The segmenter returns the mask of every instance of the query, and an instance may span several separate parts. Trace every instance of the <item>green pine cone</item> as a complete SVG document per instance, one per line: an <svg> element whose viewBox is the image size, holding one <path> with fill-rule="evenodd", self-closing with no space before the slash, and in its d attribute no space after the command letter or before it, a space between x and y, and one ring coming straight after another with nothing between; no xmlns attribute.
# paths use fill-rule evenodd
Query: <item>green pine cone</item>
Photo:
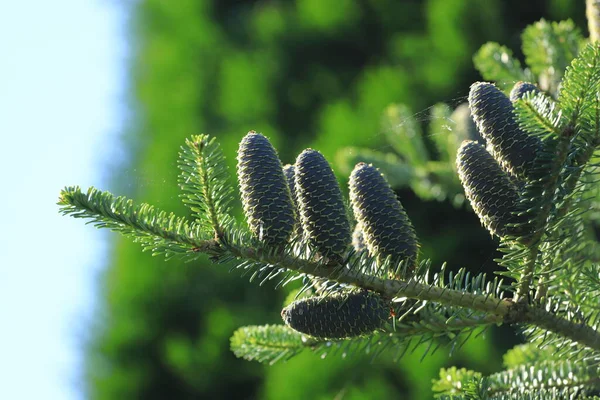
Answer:
<svg viewBox="0 0 600 400"><path fill-rule="evenodd" d="M510 98L511 102L515 102L523 97L526 93L530 92L534 92L535 94L540 93L540 89L535 85L531 83L527 82L519 81L513 87L510 93Z"/></svg>
<svg viewBox="0 0 600 400"><path fill-rule="evenodd" d="M283 309L281 315L286 325L299 332L318 338L332 338L330 339L353 337L371 333L382 328L390 317L391 303L374 293L365 291L350 293L337 293L324 297L315 297L298 300Z"/></svg>
<svg viewBox="0 0 600 400"><path fill-rule="evenodd" d="M329 257L343 256L351 242L351 231L346 209L338 183L329 164L322 154L312 149L306 149L297 157L295 171L295 183L302 228L309 242L322 256Z"/></svg>
<svg viewBox="0 0 600 400"><path fill-rule="evenodd" d="M404 260L408 262L408 269L414 269L417 259L418 247L416 235L411 222L396 195L383 176L374 166L359 162L351 173L349 184L350 188L350 198L354 213L362 229L366 245L371 255L376 256L380 264L390 256L394 264Z"/></svg>
<svg viewBox="0 0 600 400"><path fill-rule="evenodd" d="M536 154L541 148L541 141L521 130L514 116L514 108L510 99L493 84L482 82L476 82L471 87L468 100L471 112L479 130L488 144L494 157L506 172L518 178L527 178L531 172Z"/></svg>
<svg viewBox="0 0 600 400"><path fill-rule="evenodd" d="M516 236L522 236L526 230L523 224L523 218L515 215L519 198L517 189L489 152L481 145L473 141L464 141L458 152L457 161L457 167L460 180L464 188L466 196L469 200L472 207L487 230L493 234L502 237L507 235ZM510 224L522 224L516 227Z"/></svg>
<svg viewBox="0 0 600 400"><path fill-rule="evenodd" d="M237 170L244 212L251 231L258 239L270 245L282 245L288 242L293 231L295 223L295 212L289 188L284 175L281 163L274 148L264 135L251 131L241 141L238 151L238 165Z"/></svg>

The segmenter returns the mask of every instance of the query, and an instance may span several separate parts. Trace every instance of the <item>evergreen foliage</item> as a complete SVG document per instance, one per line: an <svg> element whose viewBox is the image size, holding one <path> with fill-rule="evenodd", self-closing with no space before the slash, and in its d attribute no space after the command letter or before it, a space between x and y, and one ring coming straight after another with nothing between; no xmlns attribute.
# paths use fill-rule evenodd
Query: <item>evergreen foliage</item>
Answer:
<svg viewBox="0 0 600 400"><path fill-rule="evenodd" d="M320 355L362 353L377 356L390 353L395 360L425 346L424 356L446 344L452 351L492 325L518 325L532 345L520 358L514 355L504 371L491 375L456 370L445 375L447 389L464 398L548 398L592 393L598 386L596 364L598 355L597 310L598 273L592 254L598 248L589 211L595 195L595 150L598 144L598 106L597 45L580 47L581 38L572 24L549 24L544 22L534 26L535 32L523 36L524 41L550 37L541 49L530 45L531 51L559 55L550 61L528 55L523 68L505 68L506 58L493 52L479 65L486 80L501 77L498 87L509 89L518 79L532 82L545 92L525 94L513 104L519 129L542 143L532 162L522 169L528 180L514 179L519 197L519 219L532 228L528 241L517 241L500 231L503 258L499 262L500 274L511 278L509 287L483 273L471 276L464 268L456 274L443 268L438 270L425 259L408 274L406 265L396 266L389 257L383 262L373 253L357 251L332 264L320 258L303 237L292 234L296 220L286 221L274 240L262 241L264 234L237 226L228 204L232 197L226 177L226 162L217 152L214 140L205 136L190 138L180 157L180 185L192 213L189 220L92 189L87 193L69 186L60 195L61 212L86 219L100 227L109 227L133 238L152 252L191 261L207 253L216 262L234 262L238 268L260 282L274 280L282 285L292 282L306 281L305 293L318 291L324 302L358 287L397 305L392 319L375 333L351 338L320 339L304 335L282 325L250 326L238 330L231 339L232 350L240 357L271 363L287 359L307 348ZM373 153L378 157L390 160L390 154L396 157L388 167L404 173L403 181L424 199L450 199L458 206L463 195L454 160L462 140L474 138L473 129L459 127L449 106L432 108L431 142L415 148L414 166L407 164L402 145L395 146L396 153ZM207 378L189 372L206 360L210 345L185 339L184 333L172 332L150 336L137 330L130 335L164 344L163 352L144 356L166 361L164 370L184 380L191 393L202 393ZM244 117L245 111L235 107L234 97L219 97L219 105L244 127L253 122ZM254 65L255 58L230 61L223 73L235 81L234 61ZM321 21L314 27L331 34L330 23L343 30L344 21ZM294 211L289 185L285 185L285 216ZM158 332L165 321L159 318L147 324L147 331ZM152 374L137 379L131 374L122 387L138 385ZM281 189L283 173L279 161L277 170L282 172L268 182ZM149 303L139 300L139 307L155 311L161 300ZM397 135L394 143L424 137L420 131L417 136ZM108 344L118 351L136 352L117 341ZM198 329L226 329L204 320ZM398 123L391 128L420 130L420 126ZM549 71L553 64L569 66L566 73ZM382 269L402 271L390 277L377 274ZM268 108L251 110L265 119L269 116ZM371 112L377 105L361 106L359 114ZM132 287L128 296L134 298L144 291ZM272 194L262 188L259 203ZM350 143L350 134L343 143L333 141L332 147ZM392 180L395 175L374 162ZM157 274L159 281L169 286L169 279ZM181 385L177 384L163 388L165 394ZM547 348L557 349L554 357L547 356ZM185 292L172 292L186 302ZM564 42L552 39L567 34ZM359 160L350 162L350 171ZM142 265L149 270L157 265ZM123 321L131 314L122 313ZM364 138L356 144L367 144Z"/></svg>

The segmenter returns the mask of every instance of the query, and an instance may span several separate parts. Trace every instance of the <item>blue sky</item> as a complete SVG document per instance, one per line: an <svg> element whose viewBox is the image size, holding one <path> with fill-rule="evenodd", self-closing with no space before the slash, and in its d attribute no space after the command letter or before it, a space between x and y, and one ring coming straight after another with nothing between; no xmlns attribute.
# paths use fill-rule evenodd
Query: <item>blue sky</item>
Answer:
<svg viewBox="0 0 600 400"><path fill-rule="evenodd" d="M0 148L1 209L0 250L0 399L81 399L82 342L89 333L98 275L105 264L109 237L78 220L59 216L56 203L60 189L67 185L95 186L105 188L110 178L105 172L122 157L118 144L118 135L125 110L123 91L126 63L125 10L115 2L107 0L74 0L44 1L9 1L0 6Z"/></svg>

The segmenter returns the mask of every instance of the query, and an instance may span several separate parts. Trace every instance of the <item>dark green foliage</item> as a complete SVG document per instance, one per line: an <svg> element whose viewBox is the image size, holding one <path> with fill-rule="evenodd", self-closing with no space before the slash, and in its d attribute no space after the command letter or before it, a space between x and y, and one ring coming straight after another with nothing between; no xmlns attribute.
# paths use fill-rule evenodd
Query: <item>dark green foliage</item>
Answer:
<svg viewBox="0 0 600 400"><path fill-rule="evenodd" d="M587 46L582 50L579 58L575 60L567 70L561 88L558 99L561 109L566 116L571 125L578 125L581 127L579 133L584 137L591 133L592 134L597 133L600 129L596 106L598 102L598 93L600 89L600 46L596 43Z"/></svg>
<svg viewBox="0 0 600 400"><path fill-rule="evenodd" d="M296 158L295 177L295 182L302 228L310 244L324 257L342 256L351 242L351 231L346 209L337 180L329 164L322 154L312 149L306 149Z"/></svg>
<svg viewBox="0 0 600 400"><path fill-rule="evenodd" d="M515 81L528 80L532 77L529 71L523 69L518 59L514 58L511 50L494 42L484 44L473 57L474 63L476 67L481 73L485 80L495 81L503 87L510 87Z"/></svg>
<svg viewBox="0 0 600 400"><path fill-rule="evenodd" d="M493 84L482 82L472 84L469 95L469 104L471 112L479 130L485 139L494 157L505 171L516 177L525 178L532 171L536 153L540 151L541 145L538 139L529 135L520 128L514 116L514 108L509 98Z"/></svg>
<svg viewBox="0 0 600 400"><path fill-rule="evenodd" d="M298 300L282 310L282 318L287 325L299 332L318 338L342 338L359 336L381 329L390 317L390 304L377 294L365 291L350 293L337 293L323 298L319 297Z"/></svg>
<svg viewBox="0 0 600 400"><path fill-rule="evenodd" d="M296 219L294 208L289 188L284 175L281 163L275 150L266 137L251 130L241 141L238 152L238 176L244 211L250 229L258 239L272 245L282 245L288 242L293 231Z"/></svg>
<svg viewBox="0 0 600 400"><path fill-rule="evenodd" d="M510 101L514 102L520 99L527 93L532 92L535 94L540 93L539 88L535 85L529 82L519 81L513 87L510 93Z"/></svg>
<svg viewBox="0 0 600 400"><path fill-rule="evenodd" d="M408 270L413 269L417 259L418 247L416 235L411 222L396 195L379 171L374 166L363 163L359 163L352 172L349 182L351 203L357 220L361 226L366 245L370 253L377 258L381 264L390 257L393 265L403 261Z"/></svg>
<svg viewBox="0 0 600 400"><path fill-rule="evenodd" d="M519 198L516 188L489 152L481 145L472 141L465 141L459 150L457 160L457 167L459 176L471 205L483 224L490 233L502 237L508 234L513 235L522 234L522 226L515 227L511 225L523 222L516 215Z"/></svg>
<svg viewBox="0 0 600 400"><path fill-rule="evenodd" d="M549 22L543 19L533 24L528 26L522 34L522 48L528 65L540 84L541 88L551 93L556 93L566 68L577 55L579 51L579 47L583 39L580 31L571 20L556 22Z"/></svg>

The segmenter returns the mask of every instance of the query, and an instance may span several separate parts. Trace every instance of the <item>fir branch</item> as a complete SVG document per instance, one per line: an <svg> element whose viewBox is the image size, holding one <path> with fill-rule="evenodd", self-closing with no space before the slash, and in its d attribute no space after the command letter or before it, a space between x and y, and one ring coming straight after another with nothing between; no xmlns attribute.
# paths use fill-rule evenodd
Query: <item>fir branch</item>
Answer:
<svg viewBox="0 0 600 400"><path fill-rule="evenodd" d="M480 381L482 377L481 373L463 368L459 369L455 367L451 367L449 368L441 368L439 375L439 379L433 381L432 390L436 393L435 398L444 398L447 396L451 396L451 398L458 398L456 397L464 393L466 388L471 381Z"/></svg>
<svg viewBox="0 0 600 400"><path fill-rule="evenodd" d="M83 218L87 219L98 228L107 228L132 238L137 242L141 243L144 248L152 251L154 255L163 254L168 258L177 255L189 259L196 258L200 252L214 254L219 251L218 246L214 241L209 239L201 226L190 222L173 214L158 210L154 207L144 203L136 205L130 200L123 197L114 197L111 193L98 190L92 187L85 194L78 186L65 188L61 191L58 204L62 215L69 215L75 218Z"/></svg>
<svg viewBox="0 0 600 400"><path fill-rule="evenodd" d="M288 326L282 325L247 326L237 330L231 338L231 347L235 355L242 358L272 365L279 361L284 361L307 349L323 357L335 354L340 354L345 357L361 352L370 355L374 358L392 349L396 351L392 358L397 362L406 354L419 348L424 350L423 357L443 344L455 350L461 345L476 331L481 331L488 326L499 322L498 317L488 317L459 320L437 321L414 321L410 323L388 323L386 330L360 336L340 338L316 338L296 331ZM443 343L437 339L450 338ZM419 319L421 315L414 315L412 319Z"/></svg>
<svg viewBox="0 0 600 400"><path fill-rule="evenodd" d="M533 325L558 334L592 349L600 350L600 333L591 327L568 320L538 306L525 303L515 303L511 300L498 298L490 293L482 294L473 293L466 290L458 290L421 283L414 279L406 281L377 278L359 271L342 269L334 269L318 263L297 258L287 254L269 252L259 249L228 245L227 249L233 253L236 257L244 259L251 259L265 264L272 265L336 281L345 284L349 284L378 292L387 298L404 297L440 303L449 306L460 307L475 310L502 317L504 323L520 323ZM420 277L421 272L415 274Z"/></svg>
<svg viewBox="0 0 600 400"><path fill-rule="evenodd" d="M255 243L252 248L228 239L218 243L213 239L208 239L199 227L173 215L157 211L146 203L136 207L132 201L122 197L116 198L109 193L91 188L86 195L78 188L66 188L61 194L62 213L78 218L87 218L99 227L106 227L132 237L146 248L152 249L154 253L163 253L170 257L174 255L195 258L200 252L219 257L223 261L232 257L277 268L278 272L288 270L323 278L343 284L349 284L378 292L387 298L406 297L474 310L501 317L504 323L525 323L551 331L596 350L600 350L600 335L594 328L570 321L540 308L498 297L498 284L491 286L476 276L469 285L469 278L463 272L459 280L450 276L450 281L446 283L442 273L434 276L434 284L423 283L414 278L406 281L377 278L354 268L332 268L319 262L302 259L285 252L270 250ZM421 270L415 275L428 277L428 273ZM363 265L376 262L372 260L367 262L363 259Z"/></svg>
<svg viewBox="0 0 600 400"><path fill-rule="evenodd" d="M405 281L393 279L384 279L378 278L356 269L342 267L334 268L330 265L297 257L288 253L270 250L259 246L248 247L228 241L223 245L234 257L244 260L249 260L266 265L271 265L335 281L344 284L349 284L378 292L387 298L406 297L437 302L458 307L462 307L502 316L507 314L513 303L509 300L505 300L488 293L475 294L467 290L458 290L421 283L416 278ZM375 260L363 264L375 263ZM414 274L419 276L421 272Z"/></svg>
<svg viewBox="0 0 600 400"><path fill-rule="evenodd" d="M565 394L573 394L580 393L585 388L591 388L600 387L600 369L596 366L591 366L586 363L566 361L543 361L539 363L528 365L522 365L512 369L500 372L486 377L487 394L492 397L505 393L509 394L515 391L515 387L523 391L533 390L537 391L541 389L550 390L558 390Z"/></svg>
<svg viewBox="0 0 600 400"><path fill-rule="evenodd" d="M179 157L178 165L181 171L179 179L179 185L183 192L184 203L190 207L202 226L209 230L214 230L217 237L222 237L225 226L231 225L231 215L230 203L233 196L233 191L231 185L227 184L227 168L223 154L215 138L211 138L207 135L196 135L186 140Z"/></svg>
<svg viewBox="0 0 600 400"><path fill-rule="evenodd" d="M474 55L473 60L476 68L481 74L486 81L494 81L504 88L512 86L515 82L522 81L532 81L533 77L530 71L522 68L518 59L514 58L511 50L494 42L488 42L482 46L478 52Z"/></svg>
<svg viewBox="0 0 600 400"><path fill-rule="evenodd" d="M556 348L553 346L547 346L541 347L539 342L532 342L518 345L506 352L503 357L503 364L505 368L510 369L523 365L531 364L545 360L552 359L556 359L553 354L556 354Z"/></svg>
<svg viewBox="0 0 600 400"><path fill-rule="evenodd" d="M515 317L513 322L530 324L547 331L557 334L570 341L578 343L596 351L600 351L600 334L596 328L586 324L585 321L578 322L574 321L572 317L563 317L551 311L551 307L542 308L538 306L521 307L520 305L516 305L504 321L509 321L513 318L511 314Z"/></svg>
<svg viewBox="0 0 600 400"><path fill-rule="evenodd" d="M582 39L580 32L570 20L558 22L548 22L542 19L541 21L527 27L523 33L522 38L522 48L528 65L533 73L537 76L543 90L546 90L555 95L565 69L577 55L579 48L579 44Z"/></svg>
<svg viewBox="0 0 600 400"><path fill-rule="evenodd" d="M556 193L562 182L561 172L567 163L569 154L570 140L568 133L570 129L560 112L556 110L553 103L542 94L534 95L529 94L516 103L516 112L522 127L530 134L545 138L542 149L537 155L531 175L534 179L525 188L522 198L521 204L526 213L531 215L532 236L527 240L528 244L523 267L518 278L518 289L515 300L521 299L526 300L529 294L534 277L543 236L547 231L555 204L559 200Z"/></svg>
<svg viewBox="0 0 600 400"><path fill-rule="evenodd" d="M595 122L596 117L595 108L597 104L598 90L600 83L600 47L596 42L585 47L567 70L561 88L558 99L561 108L569 120L569 124L573 130L577 127L581 128L583 122L579 120L587 117Z"/></svg>
<svg viewBox="0 0 600 400"><path fill-rule="evenodd" d="M433 390L439 393L435 397L442 398L447 398L484 399L488 400L497 399L535 399L558 398L571 398L585 394L590 389L599 387L600 383L599 370L597 366L592 366L585 363L578 363L562 360L555 360L523 365L484 377L479 372L455 368L441 369L440 374L440 380L434 381Z"/></svg>
<svg viewBox="0 0 600 400"><path fill-rule="evenodd" d="M151 250L154 255L163 254L168 258L175 256L182 256L187 259L196 258L201 251L210 254L216 251L215 242L208 239L201 226L187 221L183 218L158 210L152 206L144 203L137 205L124 197L114 197L111 193L101 191L92 187L85 194L78 186L67 187L61 191L58 203L61 214L71 216L75 218L86 218L98 228L107 228L132 238L146 249Z"/></svg>
<svg viewBox="0 0 600 400"><path fill-rule="evenodd" d="M522 129L542 139L550 137L557 137L561 135L566 123L561 112L558 108L556 103L542 93L528 92L520 99L514 103L516 115Z"/></svg>
<svg viewBox="0 0 600 400"><path fill-rule="evenodd" d="M236 330L230 340L231 348L236 356L248 360L254 360L263 363L274 364L278 361L283 361L289 359L306 348L314 345L319 342L301 334L284 325L266 325L262 326L247 326Z"/></svg>

